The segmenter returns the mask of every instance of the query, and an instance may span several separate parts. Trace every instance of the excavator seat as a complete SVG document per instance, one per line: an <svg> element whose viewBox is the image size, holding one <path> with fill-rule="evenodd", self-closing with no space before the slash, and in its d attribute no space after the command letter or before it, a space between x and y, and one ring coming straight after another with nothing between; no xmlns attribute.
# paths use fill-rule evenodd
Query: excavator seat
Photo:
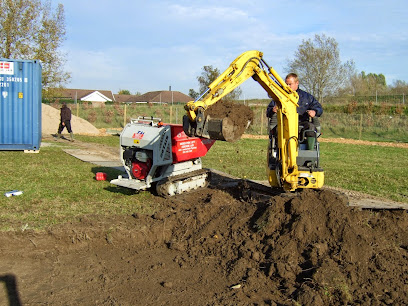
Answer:
<svg viewBox="0 0 408 306"><path fill-rule="evenodd" d="M317 139L320 135L319 131L311 130L301 130L299 137L299 147L297 159L297 164L300 169L304 167L309 168L307 169L314 168L319 168L319 158L320 160L319 151L320 153L319 147L319 143Z"/></svg>

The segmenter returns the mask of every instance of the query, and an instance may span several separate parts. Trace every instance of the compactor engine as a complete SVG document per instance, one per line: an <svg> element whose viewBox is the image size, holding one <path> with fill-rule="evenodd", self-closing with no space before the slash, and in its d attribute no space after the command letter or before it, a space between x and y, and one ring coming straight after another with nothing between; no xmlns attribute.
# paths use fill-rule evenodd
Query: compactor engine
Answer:
<svg viewBox="0 0 408 306"><path fill-rule="evenodd" d="M188 137L183 130L183 126L176 124L163 124L159 118L145 117L130 120L132 121L125 126L120 136L120 157L127 174L127 178L120 176L110 182L113 184L137 190L142 190L154 188L159 195L166 196L170 196L194 189L207 186L208 184L210 172L202 168L201 157L205 155L214 143L214 140L197 137Z"/></svg>

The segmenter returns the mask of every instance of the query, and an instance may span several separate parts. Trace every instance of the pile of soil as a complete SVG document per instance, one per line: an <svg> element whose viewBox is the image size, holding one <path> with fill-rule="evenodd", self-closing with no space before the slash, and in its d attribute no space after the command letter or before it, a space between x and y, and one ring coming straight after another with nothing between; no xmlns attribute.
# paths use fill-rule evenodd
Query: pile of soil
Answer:
<svg viewBox="0 0 408 306"><path fill-rule="evenodd" d="M49 105L42 103L42 132L43 136L45 136L57 133L60 121L60 110L53 107ZM83 119L72 114L71 124L73 133L75 134L90 135L99 135L100 131L97 128L87 121ZM68 134L67 129L64 129L62 134Z"/></svg>
<svg viewBox="0 0 408 306"><path fill-rule="evenodd" d="M408 216L406 211L397 210L383 211L360 211L347 206L347 198L338 193L328 190L307 190L292 194L258 195L247 182L227 180L214 175L210 187L166 199L158 197L154 199L162 207L152 215L113 216L109 218L86 216L80 222L56 226L43 233L29 231L0 234L1 251L0 280L6 283L8 290L0 297L0 301L19 300L23 303L123 305L269 305L392 304L399 305L408 304Z"/></svg>
<svg viewBox="0 0 408 306"><path fill-rule="evenodd" d="M239 140L249 126L248 123L252 123L254 118L253 112L248 106L227 101L220 101L212 105L206 110L206 115L214 119L225 119L222 124L223 126L223 132L225 140L229 142L233 142Z"/></svg>

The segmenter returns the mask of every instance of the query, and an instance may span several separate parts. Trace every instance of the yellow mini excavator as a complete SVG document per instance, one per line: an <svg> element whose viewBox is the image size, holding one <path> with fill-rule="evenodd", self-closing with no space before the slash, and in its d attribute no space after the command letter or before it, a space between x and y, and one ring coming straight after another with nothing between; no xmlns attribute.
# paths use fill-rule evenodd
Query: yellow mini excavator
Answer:
<svg viewBox="0 0 408 306"><path fill-rule="evenodd" d="M290 88L272 67L268 66L264 59L262 52L254 50L245 52L235 59L230 65L208 88L201 96L194 101L188 102L185 107L187 113L183 119L183 130L189 136L194 136L216 140L228 140L228 133L232 128L227 118L216 119L206 115L206 110L236 88L250 77L260 84L277 105L277 128L270 128L270 133L268 149L268 179L271 187L280 187L287 191L292 191L302 188L322 188L324 181L324 172L320 166L319 143L317 139L320 133L313 131L307 131L308 138L314 132L315 144L312 149L307 149L307 138L305 133L300 133L297 109L298 105L298 94Z"/></svg>

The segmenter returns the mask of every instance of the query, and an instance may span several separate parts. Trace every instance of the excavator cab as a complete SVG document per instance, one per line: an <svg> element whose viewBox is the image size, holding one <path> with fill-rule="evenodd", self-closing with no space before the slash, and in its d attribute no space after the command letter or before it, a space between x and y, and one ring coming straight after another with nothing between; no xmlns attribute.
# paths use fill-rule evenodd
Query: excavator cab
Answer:
<svg viewBox="0 0 408 306"><path fill-rule="evenodd" d="M321 136L321 127L318 117L312 119L312 122L316 129L308 129L299 123L299 131L297 151L296 161L297 169L300 173L297 188L319 188L322 186L324 178L322 169L320 163L320 150L318 138ZM276 115L275 115L268 119L268 125L269 137L267 155L267 162L269 174L269 180L272 186L277 187L283 187L288 190L288 186L283 186L280 177L282 169L280 152L278 144L278 135Z"/></svg>

